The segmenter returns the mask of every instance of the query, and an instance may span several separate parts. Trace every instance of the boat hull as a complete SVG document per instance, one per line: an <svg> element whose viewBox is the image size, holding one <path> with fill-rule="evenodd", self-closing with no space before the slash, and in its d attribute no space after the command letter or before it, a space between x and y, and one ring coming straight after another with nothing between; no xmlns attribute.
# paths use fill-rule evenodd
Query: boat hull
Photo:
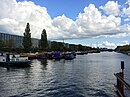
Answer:
<svg viewBox="0 0 130 97"><path fill-rule="evenodd" d="M66 53L68 54L64 54L64 59L67 60L73 60L76 56L72 53Z"/></svg>
<svg viewBox="0 0 130 97"><path fill-rule="evenodd" d="M9 66L22 67L30 67L30 61L28 60L26 61L16 61L4 62L0 62L0 65L3 66Z"/></svg>

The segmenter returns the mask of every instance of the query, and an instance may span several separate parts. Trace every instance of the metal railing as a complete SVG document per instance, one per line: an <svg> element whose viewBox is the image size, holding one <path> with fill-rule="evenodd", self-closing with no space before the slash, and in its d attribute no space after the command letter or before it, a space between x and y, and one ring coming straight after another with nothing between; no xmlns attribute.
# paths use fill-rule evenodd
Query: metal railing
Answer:
<svg viewBox="0 0 130 97"><path fill-rule="evenodd" d="M117 80L117 85L115 85L117 91L117 95L120 97L125 97L124 91L124 87L126 87L130 92L130 86L124 79L124 61L121 61L121 66L122 72L121 72L114 74L116 76Z"/></svg>

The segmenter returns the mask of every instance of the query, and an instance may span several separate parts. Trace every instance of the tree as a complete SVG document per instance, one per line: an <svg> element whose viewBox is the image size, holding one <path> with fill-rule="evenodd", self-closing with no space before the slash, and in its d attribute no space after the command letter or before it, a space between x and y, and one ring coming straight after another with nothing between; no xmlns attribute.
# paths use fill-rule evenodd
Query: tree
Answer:
<svg viewBox="0 0 130 97"><path fill-rule="evenodd" d="M51 44L51 50L56 51L63 51L62 48L63 50L62 46L63 48L63 43L61 42L52 41Z"/></svg>
<svg viewBox="0 0 130 97"><path fill-rule="evenodd" d="M25 31L23 39L23 43L22 44L24 48L25 52L29 52L31 49L32 44L31 39L31 33L29 33L30 31L30 26L28 22L25 29Z"/></svg>
<svg viewBox="0 0 130 97"><path fill-rule="evenodd" d="M44 28L41 35L41 43L40 41L41 46L40 44L42 50L47 50L48 46L47 36L46 31Z"/></svg>

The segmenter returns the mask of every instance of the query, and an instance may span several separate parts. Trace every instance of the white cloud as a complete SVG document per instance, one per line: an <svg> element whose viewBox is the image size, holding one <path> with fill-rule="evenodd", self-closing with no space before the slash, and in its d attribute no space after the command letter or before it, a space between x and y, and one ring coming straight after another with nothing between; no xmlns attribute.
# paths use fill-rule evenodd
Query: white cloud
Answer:
<svg viewBox="0 0 130 97"><path fill-rule="evenodd" d="M129 0L124 4L122 6L122 12L123 16L130 18L130 0Z"/></svg>
<svg viewBox="0 0 130 97"><path fill-rule="evenodd" d="M111 48L109 49L113 48L111 49L116 48L117 45L114 43L107 41L102 42L104 43L99 44L99 47L106 48Z"/></svg>
<svg viewBox="0 0 130 97"><path fill-rule="evenodd" d="M75 36L76 32L78 32L75 22L71 19L66 17L65 15L61 15L63 16L59 16L53 19L52 25L58 29L59 30L55 33L61 33L62 35L62 36L58 38L73 38L71 37L75 38L73 37L77 38Z"/></svg>
<svg viewBox="0 0 130 97"><path fill-rule="evenodd" d="M128 44L130 43L127 41L122 41L122 42L117 44L117 46L129 45Z"/></svg>
<svg viewBox="0 0 130 97"><path fill-rule="evenodd" d="M95 7L93 4L91 4L87 7L85 7L84 12L85 13L80 13L77 20L76 19L76 24L81 27L82 31L82 33L80 33L81 35L84 34L87 36L91 36L89 37L95 36L106 35L117 34L119 25L120 25L121 19L118 17L112 16L114 15L109 15L108 17L101 14L101 12L98 12L100 11L96 8Z"/></svg>
<svg viewBox="0 0 130 97"><path fill-rule="evenodd" d="M106 16L101 13L95 6L96 5L90 4L89 6L84 8L84 12L83 13L79 13L76 20L75 21L69 18L64 15L55 17L53 20L48 13L46 8L34 4L33 2L29 1L20 2L16 2L16 0L2 0L0 4L0 31L2 32L11 33L19 35L23 35L26 25L27 22L31 23L30 24L31 29L31 33L32 37L39 38L42 31L42 29L46 29L47 31L48 38L53 39L79 38L86 37L97 37L104 36L121 37L126 35L130 35L130 26L128 25L121 25L121 17L116 17L117 14L118 16L119 10L119 6L117 2L112 1L108 1L108 3L103 7L102 7L107 13L107 11L111 12L110 15ZM110 9L111 7L111 11Z"/></svg>
<svg viewBox="0 0 130 97"><path fill-rule="evenodd" d="M101 48L105 48L114 49L118 46L128 45L130 43L127 41L123 41L119 43L116 43L108 41L105 41L97 45ZM95 47L97 47L96 45Z"/></svg>
<svg viewBox="0 0 130 97"><path fill-rule="evenodd" d="M112 1L108 1L105 5L106 6L101 6L100 8L104 10L108 15L111 15L118 16L120 12L119 6L120 8L120 6L116 0L116 2Z"/></svg>
<svg viewBox="0 0 130 97"><path fill-rule="evenodd" d="M124 18L124 22L126 22L130 21L130 18L126 18L125 20Z"/></svg>
<svg viewBox="0 0 130 97"><path fill-rule="evenodd" d="M130 7L126 8L123 8L123 14L124 14L129 17L130 17Z"/></svg>

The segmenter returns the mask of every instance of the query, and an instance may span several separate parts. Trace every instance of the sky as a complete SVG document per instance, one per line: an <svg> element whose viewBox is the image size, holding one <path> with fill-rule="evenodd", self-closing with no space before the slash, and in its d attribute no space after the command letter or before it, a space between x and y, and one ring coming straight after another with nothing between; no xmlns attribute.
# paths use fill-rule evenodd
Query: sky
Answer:
<svg viewBox="0 0 130 97"><path fill-rule="evenodd" d="M120 46L129 44L130 42L130 0L0 0L1 1L0 6L0 32L19 35L23 35L27 23L28 21L30 25L31 33L32 37L40 39L41 34L43 29L46 29L47 33L48 40L63 41L67 43L74 44L80 44L95 47L116 48L116 46Z"/></svg>

